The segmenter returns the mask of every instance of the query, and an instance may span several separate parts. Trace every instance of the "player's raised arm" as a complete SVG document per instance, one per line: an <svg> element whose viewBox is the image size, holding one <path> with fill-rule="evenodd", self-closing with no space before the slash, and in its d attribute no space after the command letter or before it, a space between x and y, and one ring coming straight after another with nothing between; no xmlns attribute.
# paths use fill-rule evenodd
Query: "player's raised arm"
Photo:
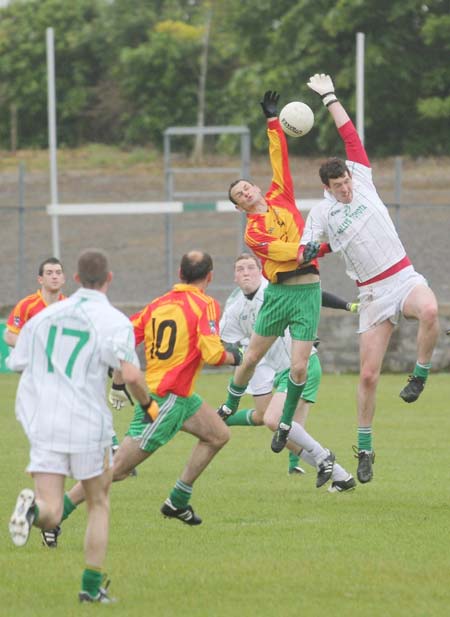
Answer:
<svg viewBox="0 0 450 617"><path fill-rule="evenodd" d="M289 201L294 201L294 190L292 178L289 165L288 151L286 138L278 119L278 109L277 107L280 96L276 91L266 91L263 98L260 102L263 112L267 119L267 132L269 140L269 152L273 175L271 187L269 188L268 195L269 199L272 195L283 194L287 197ZM280 204L284 208L287 204Z"/></svg>
<svg viewBox="0 0 450 617"><path fill-rule="evenodd" d="M345 109L336 96L333 82L330 76L325 74L314 74L309 80L307 84L310 89L320 95L323 103L328 109L334 121L340 135L344 142L346 150L346 155L348 160L359 163L367 167L371 167L367 154L354 125Z"/></svg>

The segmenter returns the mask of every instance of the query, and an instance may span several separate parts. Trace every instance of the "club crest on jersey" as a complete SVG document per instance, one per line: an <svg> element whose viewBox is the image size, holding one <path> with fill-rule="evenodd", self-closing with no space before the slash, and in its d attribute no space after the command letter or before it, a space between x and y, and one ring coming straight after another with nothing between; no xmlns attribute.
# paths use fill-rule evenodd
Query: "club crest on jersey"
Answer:
<svg viewBox="0 0 450 617"><path fill-rule="evenodd" d="M20 318L19 316L15 316L14 319L14 325L18 327L20 324Z"/></svg>
<svg viewBox="0 0 450 617"><path fill-rule="evenodd" d="M215 334L217 333L215 321L214 320L210 320L209 322L210 330L211 334Z"/></svg>

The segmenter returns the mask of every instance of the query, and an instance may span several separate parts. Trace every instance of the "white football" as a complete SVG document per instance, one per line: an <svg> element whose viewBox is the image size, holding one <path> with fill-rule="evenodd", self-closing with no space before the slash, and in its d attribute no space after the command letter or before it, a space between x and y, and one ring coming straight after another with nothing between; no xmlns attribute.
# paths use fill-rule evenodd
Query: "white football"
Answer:
<svg viewBox="0 0 450 617"><path fill-rule="evenodd" d="M298 137L306 135L311 129L314 123L314 116L313 112L309 106L299 101L294 101L285 105L282 109L279 115L279 120L283 130L286 134L292 137Z"/></svg>

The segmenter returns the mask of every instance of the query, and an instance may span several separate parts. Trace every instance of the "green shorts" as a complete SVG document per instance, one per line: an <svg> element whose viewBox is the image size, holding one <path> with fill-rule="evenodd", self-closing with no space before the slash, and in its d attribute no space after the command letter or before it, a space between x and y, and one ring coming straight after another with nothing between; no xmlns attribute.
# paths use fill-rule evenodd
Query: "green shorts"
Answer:
<svg viewBox="0 0 450 617"><path fill-rule="evenodd" d="M318 390L321 382L322 370L318 354L314 354L310 356L307 369L307 380L301 395L301 399L311 403L315 403L317 399ZM274 382L274 387L277 393L278 392L286 393L290 369L289 368L279 372L275 375Z"/></svg>
<svg viewBox="0 0 450 617"><path fill-rule="evenodd" d="M264 292L264 301L256 320L254 331L261 336L283 336L285 330L288 326L292 339L304 341L312 341L316 340L320 316L321 300L321 291L320 282L307 284L297 285L269 284Z"/></svg>
<svg viewBox="0 0 450 617"><path fill-rule="evenodd" d="M160 397L153 394L152 395L159 405L160 408L158 416L154 422L149 422L149 416L142 409L140 405L136 405L134 416L126 434L132 438L141 441L140 448L146 452L152 453L172 439L182 427L185 421L195 414L199 409L203 401L201 397L195 393L188 397L181 397L171 393L164 397Z"/></svg>

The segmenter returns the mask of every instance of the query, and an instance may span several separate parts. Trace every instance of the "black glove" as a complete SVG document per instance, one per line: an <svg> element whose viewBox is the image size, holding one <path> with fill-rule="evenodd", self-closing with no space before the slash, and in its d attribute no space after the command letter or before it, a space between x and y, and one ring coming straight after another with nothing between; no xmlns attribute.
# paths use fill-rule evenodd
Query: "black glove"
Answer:
<svg viewBox="0 0 450 617"><path fill-rule="evenodd" d="M304 262L308 262L315 258L319 252L320 248L320 242L311 241L307 243L303 252L303 256Z"/></svg>
<svg viewBox="0 0 450 617"><path fill-rule="evenodd" d="M143 423L151 423L155 420L159 413L159 406L157 402L150 396L149 402L145 405L141 404L140 405L145 414L143 419Z"/></svg>
<svg viewBox="0 0 450 617"><path fill-rule="evenodd" d="M278 116L277 104L280 96L276 91L266 91L263 98L260 102L263 112L267 118L276 117Z"/></svg>
<svg viewBox="0 0 450 617"><path fill-rule="evenodd" d="M239 366L242 362L243 357L244 353L242 347L237 343L227 343L223 342L224 346L226 350L232 354L234 358L234 362L232 366Z"/></svg>

